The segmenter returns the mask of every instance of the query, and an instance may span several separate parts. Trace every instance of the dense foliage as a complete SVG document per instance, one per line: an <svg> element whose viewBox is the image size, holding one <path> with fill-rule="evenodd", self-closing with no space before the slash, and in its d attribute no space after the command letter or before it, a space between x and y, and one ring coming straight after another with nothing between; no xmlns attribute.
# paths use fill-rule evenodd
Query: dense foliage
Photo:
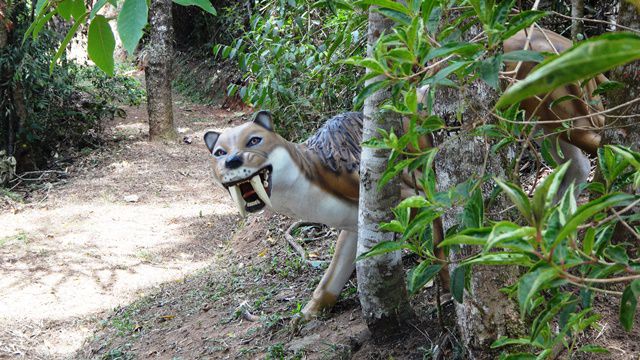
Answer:
<svg viewBox="0 0 640 360"><path fill-rule="evenodd" d="M558 56L524 51L503 55L499 44L517 31L530 26L546 13L535 10L513 12L515 1L496 2L485 0L468 1L468 7L460 8L462 1L408 1L406 5L386 0L369 0L362 3L377 5L379 12L397 21L392 33L382 36L370 58L352 57L351 63L367 68L366 78L384 75L382 80L369 83L358 96L358 102L380 89L391 88L393 96L383 109L399 113L411 120L409 131L403 135L381 132L382 138L366 145L393 149L384 182L405 170L414 171L425 193L405 200L395 208L396 219L383 225L383 229L399 233L399 241L381 243L364 257L404 248L419 255L425 260L407 276L409 291L416 292L452 261L436 258L430 228L431 221L453 207L463 208L458 225L451 229L439 247L454 249L460 246L477 246L477 253L456 262L452 277L452 293L458 302L465 301L463 294L475 265L518 266L524 269L518 281L504 290L518 302L522 319L532 319L527 337L497 340L493 346L526 345L524 353L504 354L507 358L551 358L562 345L570 352L606 352L597 346L579 344L577 335L598 323L599 316L592 307L594 293L604 293L618 297L620 322L626 330L631 329L640 291L640 262L636 246L614 237L614 229L622 227L631 232L631 238L639 238L637 207L640 201L637 191L640 184L640 154L624 147L610 146L600 150L597 166L603 178L590 184L575 184L558 203L555 198L567 166L559 167L538 186L530 197L515 177L509 181L495 177L487 171L454 188L437 191L432 165L439 148L410 152L405 149L411 143L416 149L419 136L442 130L466 131L491 145L491 154L511 145L517 155L523 147L532 147L528 140L541 136L517 107L517 102L524 98L549 91L558 86L589 78L600 72L640 57L636 45L640 38L631 34L608 35L583 43ZM484 81L498 92L503 61L541 61L545 56L549 57L528 80L510 88L498 102L503 110L492 110L494 117L467 130L448 124L432 111L438 87L455 87L463 91L477 81ZM491 199L501 193L511 199L519 213L516 218L488 219L485 214L486 202L481 189L493 188ZM429 85L424 105L418 102L416 89ZM481 30L472 41L465 41L462 34L473 27ZM508 174L517 174L517 161L504 165ZM577 200L580 192L586 193L589 200ZM561 124L561 129L571 124Z"/></svg>
<svg viewBox="0 0 640 360"><path fill-rule="evenodd" d="M342 62L345 58L363 54L366 41L366 12L356 11L342 2L297 0L293 1L258 1L255 7L256 11L250 19L250 29L230 45L217 45L213 51L219 57L236 59L244 77L240 84L231 84L228 89L229 96L237 94L247 103L257 108L272 109L280 132L292 139L304 139L328 117L352 108L351 101L360 88L358 84L360 73Z"/></svg>
<svg viewBox="0 0 640 360"><path fill-rule="evenodd" d="M118 103L139 103L145 95L136 80L120 75L111 77L92 67L82 67L62 57L63 66L55 67L51 74L49 65L62 39L56 31L46 29L41 31L37 39L28 39L21 45L25 31L29 25L29 11L22 5L14 9L13 23L17 25L11 34L9 45L0 51L0 72L2 76L0 84L0 112L5 120L1 129L0 147L18 159L18 168L24 169L45 167L58 154L71 147L80 148L98 145L102 119L115 116L118 110Z"/></svg>

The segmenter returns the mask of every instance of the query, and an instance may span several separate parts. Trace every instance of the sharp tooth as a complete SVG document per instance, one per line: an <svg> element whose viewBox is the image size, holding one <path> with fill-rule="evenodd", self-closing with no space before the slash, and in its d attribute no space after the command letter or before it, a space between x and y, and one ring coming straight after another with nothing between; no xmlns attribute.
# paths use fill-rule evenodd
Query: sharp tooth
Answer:
<svg viewBox="0 0 640 360"><path fill-rule="evenodd" d="M254 190L258 196L267 206L272 207L272 205L269 197L265 190L260 177L258 174L251 179L251 184Z"/></svg>
<svg viewBox="0 0 640 360"><path fill-rule="evenodd" d="M245 201L242 197L241 191L239 187L237 186L233 186L229 188L230 194L234 201L237 205L239 209L241 216L246 217L247 215L245 207Z"/></svg>

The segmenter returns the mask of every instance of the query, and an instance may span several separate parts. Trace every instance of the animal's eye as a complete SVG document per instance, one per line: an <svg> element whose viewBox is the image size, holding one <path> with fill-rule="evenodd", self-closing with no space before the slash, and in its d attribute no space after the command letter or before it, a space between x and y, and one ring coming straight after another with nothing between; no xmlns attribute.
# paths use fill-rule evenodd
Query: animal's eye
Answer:
<svg viewBox="0 0 640 360"><path fill-rule="evenodd" d="M258 144L262 141L262 138L260 137L253 137L248 141L247 146L254 146Z"/></svg>
<svg viewBox="0 0 640 360"><path fill-rule="evenodd" d="M222 156L228 154L222 149L217 149L214 153L213 155L217 157Z"/></svg>

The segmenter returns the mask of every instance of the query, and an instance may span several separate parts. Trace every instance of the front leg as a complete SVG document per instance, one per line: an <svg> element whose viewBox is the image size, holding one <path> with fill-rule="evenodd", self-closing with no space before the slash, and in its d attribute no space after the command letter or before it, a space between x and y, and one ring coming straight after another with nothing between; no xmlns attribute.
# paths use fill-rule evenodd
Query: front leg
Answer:
<svg viewBox="0 0 640 360"><path fill-rule="evenodd" d="M316 316L323 310L332 307L336 302L344 286L355 269L355 263L357 243L357 232L343 230L339 234L334 254L330 264L324 274L322 279L314 291L312 299L305 306L302 311L304 319L308 320Z"/></svg>

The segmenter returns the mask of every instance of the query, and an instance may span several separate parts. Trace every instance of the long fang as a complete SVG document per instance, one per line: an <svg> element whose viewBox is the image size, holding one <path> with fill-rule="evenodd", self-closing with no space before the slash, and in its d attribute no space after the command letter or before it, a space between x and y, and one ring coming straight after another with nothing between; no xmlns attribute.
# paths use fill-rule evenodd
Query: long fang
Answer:
<svg viewBox="0 0 640 360"><path fill-rule="evenodd" d="M254 190L258 196L264 203L270 207L272 207L272 205L269 197L262 183L262 181L259 175L255 175L251 180L251 184Z"/></svg>

